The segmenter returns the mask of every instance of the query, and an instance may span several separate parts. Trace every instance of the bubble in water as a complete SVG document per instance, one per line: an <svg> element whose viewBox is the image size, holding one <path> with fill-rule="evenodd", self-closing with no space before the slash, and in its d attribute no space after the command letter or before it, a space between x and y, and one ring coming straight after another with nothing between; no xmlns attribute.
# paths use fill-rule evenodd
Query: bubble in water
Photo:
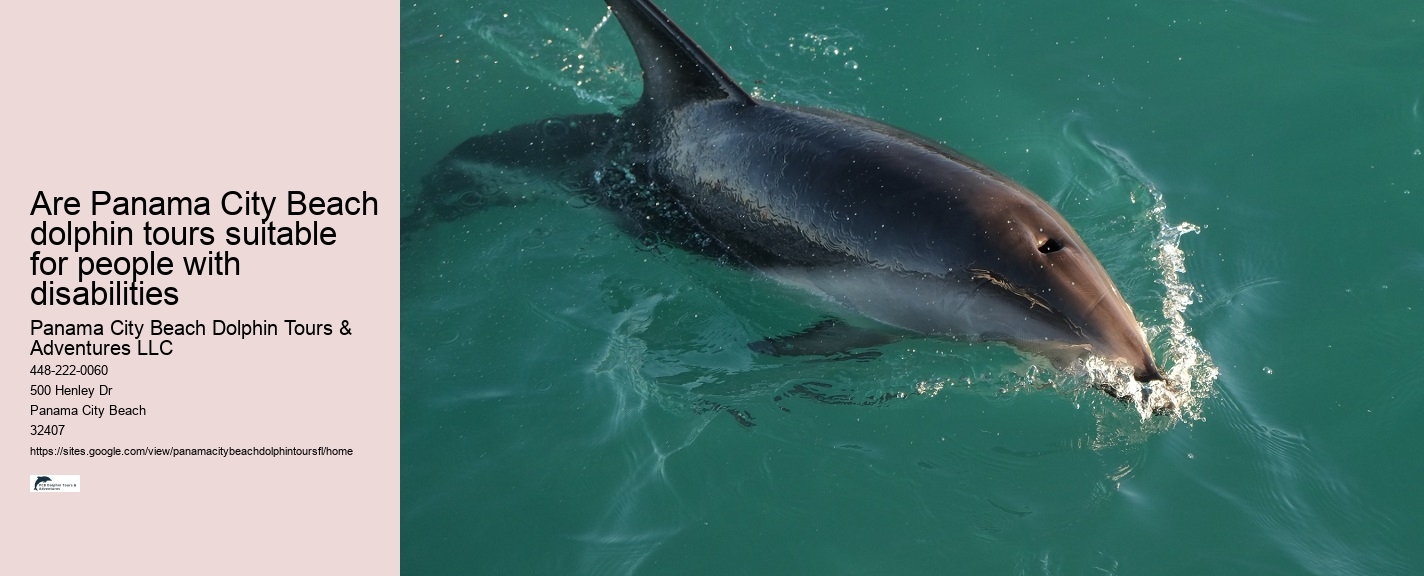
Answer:
<svg viewBox="0 0 1424 576"><path fill-rule="evenodd" d="M858 69L858 63L853 60L849 60L845 62L844 67L851 70L855 70Z"/></svg>

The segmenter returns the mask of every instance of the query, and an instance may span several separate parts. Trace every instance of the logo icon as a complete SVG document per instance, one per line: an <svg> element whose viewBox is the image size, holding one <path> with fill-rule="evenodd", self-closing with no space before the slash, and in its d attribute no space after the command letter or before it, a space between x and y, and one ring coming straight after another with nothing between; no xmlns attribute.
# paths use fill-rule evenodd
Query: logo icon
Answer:
<svg viewBox="0 0 1424 576"><path fill-rule="evenodd" d="M30 475L31 492L80 492L80 475Z"/></svg>

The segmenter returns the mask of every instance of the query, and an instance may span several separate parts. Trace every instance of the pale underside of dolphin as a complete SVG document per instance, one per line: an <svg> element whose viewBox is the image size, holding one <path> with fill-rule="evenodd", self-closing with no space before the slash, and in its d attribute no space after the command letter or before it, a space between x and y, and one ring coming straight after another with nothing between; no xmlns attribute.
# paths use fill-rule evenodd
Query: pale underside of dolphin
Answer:
<svg viewBox="0 0 1424 576"><path fill-rule="evenodd" d="M415 211L402 221L406 230L459 216L498 201L499 184L488 179L491 168L534 171L562 180L612 210L635 232L652 231L669 244L759 271L819 297L848 322L823 323L801 334L769 339L752 348L774 354L825 353L849 346L871 346L911 335L1002 341L1061 364L1089 352L1128 365L1139 382L1163 379L1141 327L1105 270L1071 226L1045 201L1012 180L936 142L872 120L833 111L754 100L657 7L647 0L606 0L630 38L642 67L644 91L640 100L622 113L559 117L472 138L455 149L428 175Z"/></svg>

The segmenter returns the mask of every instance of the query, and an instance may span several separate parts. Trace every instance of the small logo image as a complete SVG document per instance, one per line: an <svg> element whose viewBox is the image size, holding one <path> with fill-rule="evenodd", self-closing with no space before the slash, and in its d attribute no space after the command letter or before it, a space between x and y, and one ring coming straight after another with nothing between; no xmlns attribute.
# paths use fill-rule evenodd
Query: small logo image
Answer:
<svg viewBox="0 0 1424 576"><path fill-rule="evenodd" d="M30 492L80 492L80 475L30 475Z"/></svg>

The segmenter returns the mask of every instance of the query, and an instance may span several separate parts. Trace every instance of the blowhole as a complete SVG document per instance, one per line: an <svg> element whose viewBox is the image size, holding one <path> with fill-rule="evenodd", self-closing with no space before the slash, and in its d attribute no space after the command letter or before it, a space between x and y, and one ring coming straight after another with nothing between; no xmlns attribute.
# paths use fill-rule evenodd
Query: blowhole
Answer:
<svg viewBox="0 0 1424 576"><path fill-rule="evenodd" d="M480 194L474 191L466 191L458 196L458 201L462 206L473 208L481 206L484 202L484 200Z"/></svg>
<svg viewBox="0 0 1424 576"><path fill-rule="evenodd" d="M544 136L552 138L560 138L566 136L570 131L570 126L565 122L558 119L549 119L542 122L541 129Z"/></svg>
<svg viewBox="0 0 1424 576"><path fill-rule="evenodd" d="M1042 243L1038 248L1040 252L1046 254L1056 252L1062 249L1063 245L1058 240L1053 238L1049 238Z"/></svg>

